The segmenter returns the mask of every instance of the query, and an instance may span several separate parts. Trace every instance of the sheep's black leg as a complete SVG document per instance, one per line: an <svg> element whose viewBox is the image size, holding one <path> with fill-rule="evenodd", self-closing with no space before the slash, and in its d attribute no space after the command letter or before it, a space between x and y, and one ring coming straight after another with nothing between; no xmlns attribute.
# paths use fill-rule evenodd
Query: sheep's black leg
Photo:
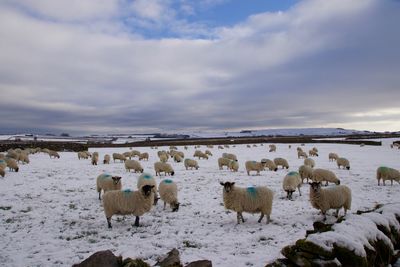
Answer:
<svg viewBox="0 0 400 267"><path fill-rule="evenodd" d="M240 214L243 224L245 221L245 220L241 212Z"/></svg>
<svg viewBox="0 0 400 267"><path fill-rule="evenodd" d="M105 218L107 219L108 227L108 228L112 228L111 221L111 217L109 218Z"/></svg>
<svg viewBox="0 0 400 267"><path fill-rule="evenodd" d="M101 189L99 192L99 200L101 200Z"/></svg>
<svg viewBox="0 0 400 267"><path fill-rule="evenodd" d="M237 212L237 224L240 224L240 214L241 213Z"/></svg>
<svg viewBox="0 0 400 267"><path fill-rule="evenodd" d="M166 202L164 200L164 206L163 210L167 209L166 208Z"/></svg>
<svg viewBox="0 0 400 267"><path fill-rule="evenodd" d="M138 227L139 225L139 216L136 216L135 222L134 226Z"/></svg>
<svg viewBox="0 0 400 267"><path fill-rule="evenodd" d="M264 216L264 214L262 212L261 215L258 221L259 224L262 220Z"/></svg>
<svg viewBox="0 0 400 267"><path fill-rule="evenodd" d="M269 224L270 220L270 215L267 215L267 219L266 224Z"/></svg>

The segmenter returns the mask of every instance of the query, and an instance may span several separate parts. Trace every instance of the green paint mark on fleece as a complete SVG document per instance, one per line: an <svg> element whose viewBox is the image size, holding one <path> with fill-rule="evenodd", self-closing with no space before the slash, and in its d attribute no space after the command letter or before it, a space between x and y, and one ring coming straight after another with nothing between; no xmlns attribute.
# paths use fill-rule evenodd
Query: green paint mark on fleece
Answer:
<svg viewBox="0 0 400 267"><path fill-rule="evenodd" d="M152 179L153 177L149 174L145 174L144 173L143 178L149 180L147 179Z"/></svg>
<svg viewBox="0 0 400 267"><path fill-rule="evenodd" d="M100 178L103 179L110 179L112 176L109 174L105 173L101 175Z"/></svg>
<svg viewBox="0 0 400 267"><path fill-rule="evenodd" d="M169 179L165 179L164 182L164 183L169 184L173 183L173 181Z"/></svg>
<svg viewBox="0 0 400 267"><path fill-rule="evenodd" d="M122 191L125 196L127 196L133 192L131 189L126 189Z"/></svg>
<svg viewBox="0 0 400 267"><path fill-rule="evenodd" d="M379 170L383 172L387 172L389 169L389 168L385 166L381 166L380 168L379 166Z"/></svg>
<svg viewBox="0 0 400 267"><path fill-rule="evenodd" d="M5 163L5 160L0 160L0 163Z"/></svg>
<svg viewBox="0 0 400 267"><path fill-rule="evenodd" d="M298 172L292 171L287 174L290 176L299 175Z"/></svg>
<svg viewBox="0 0 400 267"><path fill-rule="evenodd" d="M252 197L256 197L257 193L257 191L255 187L253 186L249 187L246 189L246 190L248 194Z"/></svg>

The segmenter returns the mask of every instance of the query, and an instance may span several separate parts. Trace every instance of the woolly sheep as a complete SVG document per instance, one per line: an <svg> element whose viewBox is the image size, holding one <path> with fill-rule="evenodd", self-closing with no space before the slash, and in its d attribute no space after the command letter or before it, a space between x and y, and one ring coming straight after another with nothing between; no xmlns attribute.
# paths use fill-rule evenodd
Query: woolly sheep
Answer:
<svg viewBox="0 0 400 267"><path fill-rule="evenodd" d="M7 165L4 159L0 159L0 174L3 178L5 175L5 170L7 166Z"/></svg>
<svg viewBox="0 0 400 267"><path fill-rule="evenodd" d="M154 186L152 190L154 194L154 198L153 205L156 205L158 201L159 198L157 194L157 186L156 182L154 178L151 174L146 173L142 173L138 178L137 184L137 188L141 188L146 185L153 186Z"/></svg>
<svg viewBox="0 0 400 267"><path fill-rule="evenodd" d="M131 153L132 158L133 157L137 156L138 158L140 156L141 152L137 150L132 150Z"/></svg>
<svg viewBox="0 0 400 267"><path fill-rule="evenodd" d="M223 166L224 166L228 167L226 168L229 169L229 165L231 160L226 158L220 157L222 158L218 158L218 165L220 170L224 169L223 168Z"/></svg>
<svg viewBox="0 0 400 267"><path fill-rule="evenodd" d="M126 158L132 159L130 158L132 158L132 154L131 151L128 151L121 154Z"/></svg>
<svg viewBox="0 0 400 267"><path fill-rule="evenodd" d="M126 161L126 157L123 155L119 153L113 153L112 155L114 163L117 158L118 160L119 158L120 162L124 162Z"/></svg>
<svg viewBox="0 0 400 267"><path fill-rule="evenodd" d="M142 153L139 155L139 160L147 160L147 162L149 158L149 154L146 152Z"/></svg>
<svg viewBox="0 0 400 267"><path fill-rule="evenodd" d="M207 145L206 147L211 149L215 146L212 145Z"/></svg>
<svg viewBox="0 0 400 267"><path fill-rule="evenodd" d="M205 154L209 156L213 156L214 155L210 152L212 151L207 150L206 149Z"/></svg>
<svg viewBox="0 0 400 267"><path fill-rule="evenodd" d="M106 154L105 156L104 154L103 164L109 164L110 162L110 155Z"/></svg>
<svg viewBox="0 0 400 267"><path fill-rule="evenodd" d="M301 179L302 177L302 182L304 182L304 179L307 178L307 184L310 178L311 179L312 179L312 175L313 171L312 167L311 167L307 165L301 165L299 168L299 172Z"/></svg>
<svg viewBox="0 0 400 267"><path fill-rule="evenodd" d="M286 190L287 194L287 199L291 200L293 192L295 192L297 187L299 194L301 197L301 193L300 189L302 182L302 180L299 173L294 171L291 171L284 177L283 184L282 186L285 192Z"/></svg>
<svg viewBox="0 0 400 267"><path fill-rule="evenodd" d="M229 166L228 167L231 171L236 172L238 171L239 167L239 165L237 161L232 160L229 162Z"/></svg>
<svg viewBox="0 0 400 267"><path fill-rule="evenodd" d="M162 151L157 151L158 158L159 157L161 157L159 156L163 154L167 155L167 152L164 150L160 150Z"/></svg>
<svg viewBox="0 0 400 267"><path fill-rule="evenodd" d="M98 152L93 152L91 161L92 165L97 165L99 156Z"/></svg>
<svg viewBox="0 0 400 267"><path fill-rule="evenodd" d="M307 153L303 151L298 151L298 156L299 160L301 158L308 158Z"/></svg>
<svg viewBox="0 0 400 267"><path fill-rule="evenodd" d="M16 172L20 171L19 170L19 168L17 162L14 158L10 158L6 157L5 160L6 164L10 171L12 170Z"/></svg>
<svg viewBox="0 0 400 267"><path fill-rule="evenodd" d="M237 156L235 154L229 153L224 153L223 152L222 157L225 158L232 160L237 161Z"/></svg>
<svg viewBox="0 0 400 267"><path fill-rule="evenodd" d="M159 158L161 162L165 162L164 163L168 161L168 155L166 154L160 154Z"/></svg>
<svg viewBox="0 0 400 267"><path fill-rule="evenodd" d="M237 212L237 223L239 224L241 220L244 224L245 221L243 217L242 212L254 213L262 213L258 221L260 224L265 214L267 225L270 221L270 217L272 209L273 195L273 191L266 187L265 186L251 187L246 188L236 187L234 182L224 182L226 183L219 182L223 187L223 200L225 208Z"/></svg>
<svg viewBox="0 0 400 267"><path fill-rule="evenodd" d="M304 150L300 147L298 147L296 148L297 152L303 151Z"/></svg>
<svg viewBox="0 0 400 267"><path fill-rule="evenodd" d="M5 159L5 155L2 153L0 153L0 159Z"/></svg>
<svg viewBox="0 0 400 267"><path fill-rule="evenodd" d="M159 191L161 200L164 201L164 210L165 210L167 202L169 204L173 212L174 212L178 211L180 203L178 201L178 191L176 183L169 179L164 179L166 180L161 181L159 185Z"/></svg>
<svg viewBox="0 0 400 267"><path fill-rule="evenodd" d="M336 160L338 168L340 169L341 167L342 166L348 170L350 170L350 164L348 160L348 159L341 157Z"/></svg>
<svg viewBox="0 0 400 267"><path fill-rule="evenodd" d="M305 160L304 158L304 165L310 166L312 168L316 167L315 166L315 162L314 160L310 158L306 158Z"/></svg>
<svg viewBox="0 0 400 267"><path fill-rule="evenodd" d="M46 148L44 148L40 150L42 151L40 152L44 153L49 154L50 150Z"/></svg>
<svg viewBox="0 0 400 267"><path fill-rule="evenodd" d="M326 218L326 212L330 209L336 209L336 218L339 214L339 211L343 206L344 210L344 216L351 207L352 197L350 188L344 185L340 185L329 187L325 189L321 188L321 182L314 182L310 184L310 193L309 193L311 205L315 208L320 210L324 216L324 221Z"/></svg>
<svg viewBox="0 0 400 267"><path fill-rule="evenodd" d="M313 150L309 150L309 156L317 156L318 158L318 153L317 152Z"/></svg>
<svg viewBox="0 0 400 267"><path fill-rule="evenodd" d="M263 163L265 167L266 167L271 171L277 171L278 169L276 165L272 160L268 159L261 159L261 163Z"/></svg>
<svg viewBox="0 0 400 267"><path fill-rule="evenodd" d="M318 153L318 149L315 147L312 148L312 150L317 153Z"/></svg>
<svg viewBox="0 0 400 267"><path fill-rule="evenodd" d="M329 161L335 161L340 157L335 153L329 153L328 157L329 159Z"/></svg>
<svg viewBox="0 0 400 267"><path fill-rule="evenodd" d="M262 162L252 161L246 161L245 163L245 167L248 175L250 175L250 171L256 171L258 176L259 174L260 176L260 171L266 170L264 168L264 164Z"/></svg>
<svg viewBox="0 0 400 267"><path fill-rule="evenodd" d="M0 176L3 177L5 176L5 168L4 170L1 166L0 169Z"/></svg>
<svg viewBox="0 0 400 267"><path fill-rule="evenodd" d="M51 159L53 157L54 158L58 158L59 160L60 156L58 153L59 152L53 151L55 150L50 150L48 153Z"/></svg>
<svg viewBox="0 0 400 267"><path fill-rule="evenodd" d="M169 149L172 150L177 150L177 147L175 146L170 146Z"/></svg>
<svg viewBox="0 0 400 267"><path fill-rule="evenodd" d="M269 145L269 152L276 152L276 146L274 144L270 144L272 145Z"/></svg>
<svg viewBox="0 0 400 267"><path fill-rule="evenodd" d="M326 181L326 185L328 185L328 182L334 183L337 185L341 184L340 183L340 181L337 177L332 171L324 169L314 169L312 173L312 181L317 182L319 182Z"/></svg>
<svg viewBox="0 0 400 267"><path fill-rule="evenodd" d="M127 159L124 164L127 172L130 172L130 170L134 170L135 173L143 173L143 168L140 163L140 162L135 160L131 160Z"/></svg>
<svg viewBox="0 0 400 267"><path fill-rule="evenodd" d="M166 176L168 174L172 176L174 175L174 171L171 165L167 163L163 162L156 162L154 163L154 167L156 174L156 176L159 175L161 176L161 172L164 172Z"/></svg>
<svg viewBox="0 0 400 267"><path fill-rule="evenodd" d="M81 151L79 152L78 153L78 157L79 161L81 158L86 159L90 158L89 157L89 156L86 152L82 151Z"/></svg>
<svg viewBox="0 0 400 267"><path fill-rule="evenodd" d="M97 191L99 195L99 200L101 200L101 192L103 189L104 193L111 190L121 190L122 186L121 181L121 177L119 176L111 176L113 175L103 173L98 176L96 182Z"/></svg>
<svg viewBox="0 0 400 267"><path fill-rule="evenodd" d="M247 144L247 148L251 148L251 145Z"/></svg>
<svg viewBox="0 0 400 267"><path fill-rule="evenodd" d="M186 158L184 161L184 165L187 171L189 167L190 168L192 169L195 168L197 170L199 167L197 161L192 159Z"/></svg>
<svg viewBox="0 0 400 267"><path fill-rule="evenodd" d="M145 185L136 191L132 191L128 189L123 191L119 190L114 190L106 192L103 196L103 202L104 210L108 225L108 228L112 228L111 221L111 217L114 215L126 215L131 214L136 216L135 222L134 226L139 226L139 217L146 213L150 211L154 200L153 186L149 185Z"/></svg>
<svg viewBox="0 0 400 267"><path fill-rule="evenodd" d="M283 158L276 158L275 157L274 162L277 167L282 166L282 168L284 168L289 169L289 165L287 160Z"/></svg>
<svg viewBox="0 0 400 267"><path fill-rule="evenodd" d="M19 155L20 154L15 151L16 150L11 149L9 150L8 151L6 155L6 157L16 159L14 160L18 160Z"/></svg>
<svg viewBox="0 0 400 267"><path fill-rule="evenodd" d="M196 150L193 156L194 157L198 157L200 161L201 158L203 158L208 160L208 155L207 155L201 151L200 150Z"/></svg>
<svg viewBox="0 0 400 267"><path fill-rule="evenodd" d="M18 156L18 162L20 162L24 164L26 164L24 163L28 164L30 163L29 154L27 152L21 152Z"/></svg>
<svg viewBox="0 0 400 267"><path fill-rule="evenodd" d="M174 157L174 162L179 162L177 163L182 162L183 159L182 158L179 154L175 154Z"/></svg>
<svg viewBox="0 0 400 267"><path fill-rule="evenodd" d="M393 185L393 180L398 181L396 182L400 183L400 173L398 170L391 168L382 166L377 168L376 176L378 181L378 185L380 185L380 179L382 179L384 186L386 180L390 180L391 181L391 185Z"/></svg>

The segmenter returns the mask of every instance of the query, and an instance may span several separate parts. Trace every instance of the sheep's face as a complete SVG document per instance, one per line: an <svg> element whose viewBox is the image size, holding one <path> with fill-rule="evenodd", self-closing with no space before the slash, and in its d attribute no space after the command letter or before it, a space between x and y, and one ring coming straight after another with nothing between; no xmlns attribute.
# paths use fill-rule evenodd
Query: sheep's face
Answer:
<svg viewBox="0 0 400 267"><path fill-rule="evenodd" d="M224 191L227 193L228 193L233 189L235 182L226 182L224 183L220 182L220 184L224 187Z"/></svg>
<svg viewBox="0 0 400 267"><path fill-rule="evenodd" d="M121 177L117 176L114 176L112 177L114 184L118 184L120 181Z"/></svg>
<svg viewBox="0 0 400 267"><path fill-rule="evenodd" d="M150 196L154 187L154 185L146 185L142 187L142 191L143 193L146 197Z"/></svg>
<svg viewBox="0 0 400 267"><path fill-rule="evenodd" d="M321 183L319 182L313 182L308 184L310 184L310 190L315 193L319 192L321 188Z"/></svg>
<svg viewBox="0 0 400 267"><path fill-rule="evenodd" d="M350 166L346 166L346 169L349 170L350 170Z"/></svg>
<svg viewBox="0 0 400 267"><path fill-rule="evenodd" d="M180 203L178 202L174 202L176 203L172 203L172 212L177 212L179 209Z"/></svg>

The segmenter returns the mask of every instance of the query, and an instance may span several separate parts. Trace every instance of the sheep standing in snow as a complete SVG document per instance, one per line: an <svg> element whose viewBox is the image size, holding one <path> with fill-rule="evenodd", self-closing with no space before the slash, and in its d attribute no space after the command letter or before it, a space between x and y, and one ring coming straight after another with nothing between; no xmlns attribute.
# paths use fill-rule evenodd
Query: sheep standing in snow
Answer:
<svg viewBox="0 0 400 267"><path fill-rule="evenodd" d="M306 158L305 160L304 158L304 165L311 166L309 167L314 168L315 164L315 161L314 160L310 158Z"/></svg>
<svg viewBox="0 0 400 267"><path fill-rule="evenodd" d="M298 151L298 159L303 158L308 158L307 153L303 151Z"/></svg>
<svg viewBox="0 0 400 267"><path fill-rule="evenodd" d="M269 169L271 171L277 171L278 169L276 165L272 160L268 159L261 159L261 163L263 163L265 167Z"/></svg>
<svg viewBox="0 0 400 267"><path fill-rule="evenodd" d="M97 165L99 156L98 152L93 152L91 161L92 165Z"/></svg>
<svg viewBox="0 0 400 267"><path fill-rule="evenodd" d="M192 169L195 168L197 171L199 167L197 161L192 159L186 158L184 161L184 165L187 171L189 167L190 168Z"/></svg>
<svg viewBox="0 0 400 267"><path fill-rule="evenodd" d="M132 158L132 154L131 151L128 151L121 154L127 158L131 159Z"/></svg>
<svg viewBox="0 0 400 267"><path fill-rule="evenodd" d="M218 158L218 161L217 159L219 168L221 171L223 168L223 166L226 166L228 170L229 169L229 165L231 160L226 158L220 157L222 158Z"/></svg>
<svg viewBox="0 0 400 267"><path fill-rule="evenodd" d="M329 159L329 161L335 161L340 157L335 153L329 153L328 157Z"/></svg>
<svg viewBox="0 0 400 267"><path fill-rule="evenodd" d="M312 173L312 181L316 182L320 182L325 181L327 186L329 181L330 182L337 184L335 185L339 185L340 184L340 180L337 177L332 171L324 169L314 169Z"/></svg>
<svg viewBox="0 0 400 267"><path fill-rule="evenodd" d="M266 223L268 224L270 221L270 217L272 209L273 195L273 191L268 188L264 186L243 188L239 187L236 187L234 182L224 182L226 183L219 182L224 187L223 192L223 200L225 208L237 212L237 223L239 224L241 220L244 224L245 221L243 217L242 212L254 213L262 213L258 221L260 223L266 214Z"/></svg>
<svg viewBox="0 0 400 267"><path fill-rule="evenodd" d="M276 146L274 144L270 144L272 145L269 145L269 152L276 152Z"/></svg>
<svg viewBox="0 0 400 267"><path fill-rule="evenodd" d="M131 150L131 156L134 157L139 157L141 153L140 151L136 150Z"/></svg>
<svg viewBox="0 0 400 267"><path fill-rule="evenodd" d="M301 197L301 193L300 189L302 182L302 180L299 173L297 172L291 171L293 172L289 172L284 178L282 187L287 193L287 197L290 201L292 199L292 195L296 190L297 187L299 194Z"/></svg>
<svg viewBox="0 0 400 267"><path fill-rule="evenodd" d="M126 160L124 164L125 166L126 171L130 172L130 170L134 170L135 174L137 172L143 173L143 168L140 163L139 161L133 160L128 160L130 159Z"/></svg>
<svg viewBox="0 0 400 267"><path fill-rule="evenodd" d="M338 168L340 169L341 167L342 165L342 167L348 169L346 170L350 170L350 164L348 159L341 157L336 160Z"/></svg>
<svg viewBox="0 0 400 267"><path fill-rule="evenodd" d="M0 176L4 177L5 175L5 170L7 166L7 165L4 159L0 159Z"/></svg>
<svg viewBox="0 0 400 267"><path fill-rule="evenodd" d="M175 154L173 158L175 163L176 161L177 163L182 162L183 159L182 158L179 154Z"/></svg>
<svg viewBox="0 0 400 267"><path fill-rule="evenodd" d="M248 175L250 175L250 171L256 171L258 176L259 174L260 176L260 171L264 171L265 169L265 167L263 163L262 162L252 161L246 161L245 163L245 167Z"/></svg>
<svg viewBox="0 0 400 267"><path fill-rule="evenodd" d="M159 191L161 200L164 201L164 210L165 210L167 202L169 204L173 212L174 212L178 211L180 204L178 201L178 189L176 183L169 179L164 179L166 180L161 181L159 185Z"/></svg>
<svg viewBox="0 0 400 267"><path fill-rule="evenodd" d="M20 171L19 170L19 167L17 161L13 158L6 157L5 160L6 164L10 171L12 171L12 170L16 172Z"/></svg>
<svg viewBox="0 0 400 267"><path fill-rule="evenodd" d="M108 225L109 228L112 228L111 221L111 217L114 215L127 215L131 214L136 216L135 223L135 227L139 226L139 221L140 217L151 209L154 199L153 186L149 185L145 185L136 191L126 190L115 190L106 192L103 196L103 202L104 210Z"/></svg>
<svg viewBox="0 0 400 267"><path fill-rule="evenodd" d="M167 163L163 162L156 162L155 164L154 162L154 167L156 174L156 176L159 175L161 176L161 172L164 172L166 176L168 174L172 176L174 175L174 171L171 165Z"/></svg>
<svg viewBox="0 0 400 267"><path fill-rule="evenodd" d="M339 211L343 206L344 210L344 216L351 207L352 197L350 188L344 185L340 185L331 187L324 189L321 188L321 182L314 182L310 184L310 199L311 205L315 208L320 210L324 216L324 221L326 218L326 212L330 209L336 209L336 218L339 214Z"/></svg>
<svg viewBox="0 0 400 267"><path fill-rule="evenodd" d="M201 158L203 158L208 160L208 155L199 150L196 150L193 156L194 157L198 157L200 161Z"/></svg>
<svg viewBox="0 0 400 267"><path fill-rule="evenodd" d="M163 153L159 155L159 157L160 161L165 163L166 162L168 161L168 156L165 152L165 154Z"/></svg>
<svg viewBox="0 0 400 267"><path fill-rule="evenodd" d="M313 171L312 167L311 167L307 165L303 165L299 167L299 172L301 179L302 177L302 182L304 182L304 179L307 178L307 183L309 182L309 178L311 181L312 177L312 173Z"/></svg>
<svg viewBox="0 0 400 267"><path fill-rule="evenodd" d="M228 167L231 171L236 172L238 171L239 167L239 165L237 161L232 160L229 162L229 166Z"/></svg>
<svg viewBox="0 0 400 267"><path fill-rule="evenodd" d="M154 186L153 187L154 198L153 205L156 205L158 201L159 198L157 194L157 185L155 180L153 176L147 173L142 173L138 178L137 184L137 188L141 188L146 185Z"/></svg>
<svg viewBox="0 0 400 267"><path fill-rule="evenodd" d="M139 160L147 160L147 162L149 158L149 154L146 152L142 153L139 155Z"/></svg>
<svg viewBox="0 0 400 267"><path fill-rule="evenodd" d="M213 156L213 155L210 150L206 150L205 153L205 154L209 156Z"/></svg>
<svg viewBox="0 0 400 267"><path fill-rule="evenodd" d="M109 164L110 162L110 155L106 154L105 156L104 154L103 164Z"/></svg>
<svg viewBox="0 0 400 267"><path fill-rule="evenodd" d="M317 156L318 158L318 153L314 150L309 150L309 156Z"/></svg>
<svg viewBox="0 0 400 267"><path fill-rule="evenodd" d="M20 162L24 164L26 164L24 163L28 164L30 163L29 154L25 151L26 152L21 152L18 156L18 162Z"/></svg>
<svg viewBox="0 0 400 267"><path fill-rule="evenodd" d="M116 159L120 160L120 162L124 162L126 161L126 157L123 155L119 153L113 153L112 155L114 163Z"/></svg>
<svg viewBox="0 0 400 267"><path fill-rule="evenodd" d="M84 152L86 151L82 151L78 152L78 157L79 161L81 158L86 159L90 158L88 157L90 156L86 153Z"/></svg>
<svg viewBox="0 0 400 267"><path fill-rule="evenodd" d="M223 152L222 157L225 158L232 160L237 161L237 156L235 154L229 153L224 153Z"/></svg>
<svg viewBox="0 0 400 267"><path fill-rule="evenodd" d="M59 153L53 150L50 150L48 154L49 154L50 158L58 158L59 160L60 156L61 155L57 154Z"/></svg>
<svg viewBox="0 0 400 267"><path fill-rule="evenodd" d="M275 157L274 162L277 167L282 166L282 168L284 168L289 169L289 165L287 160L283 158L276 158Z"/></svg>
<svg viewBox="0 0 400 267"><path fill-rule="evenodd" d="M113 176L109 174L102 174L98 176L96 182L97 191L99 195L99 200L101 200L101 192L103 189L104 193L111 190L121 190L122 186L121 181L121 177L117 176Z"/></svg>
<svg viewBox="0 0 400 267"><path fill-rule="evenodd" d="M382 179L384 186L386 180L390 180L391 181L391 185L393 185L393 180L398 181L396 182L400 183L400 173L398 170L391 168L382 166L378 168L377 169L376 176L378 181L378 185L380 185L380 180Z"/></svg>

